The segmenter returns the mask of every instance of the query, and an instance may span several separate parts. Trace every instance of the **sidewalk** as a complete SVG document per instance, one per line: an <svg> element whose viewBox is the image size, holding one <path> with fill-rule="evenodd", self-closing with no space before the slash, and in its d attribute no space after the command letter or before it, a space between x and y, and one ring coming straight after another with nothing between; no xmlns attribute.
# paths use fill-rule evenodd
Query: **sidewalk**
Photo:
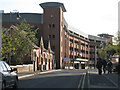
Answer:
<svg viewBox="0 0 120 90"><path fill-rule="evenodd" d="M88 72L88 84L89 86L87 87L92 88L98 88L111 89L116 89L120 88L119 86L120 86L119 84L120 80L119 82L120 78L120 74L119 76L118 74L113 72L112 74L107 74L107 71L106 74L101 73L103 74L102 75L98 75L98 73L97 69L89 69Z"/></svg>
<svg viewBox="0 0 120 90"><path fill-rule="evenodd" d="M39 71L31 72L24 72L18 73L18 79L20 79L32 76L39 74L51 73L52 72L61 71L61 69L52 69L54 70L42 71L42 72L38 70Z"/></svg>

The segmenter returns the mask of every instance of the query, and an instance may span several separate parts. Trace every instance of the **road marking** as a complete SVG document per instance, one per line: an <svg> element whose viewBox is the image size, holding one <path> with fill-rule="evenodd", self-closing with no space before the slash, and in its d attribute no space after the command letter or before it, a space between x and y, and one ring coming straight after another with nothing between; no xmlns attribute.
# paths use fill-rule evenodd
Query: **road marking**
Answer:
<svg viewBox="0 0 120 90"><path fill-rule="evenodd" d="M35 74L28 74L30 75L26 75L18 77L18 79L21 79L27 77L33 76Z"/></svg>
<svg viewBox="0 0 120 90"><path fill-rule="evenodd" d="M87 75L84 74L82 86L82 90L83 90L85 82L85 76Z"/></svg>
<svg viewBox="0 0 120 90"><path fill-rule="evenodd" d="M88 88L90 88L90 81L89 74L90 76L90 72L89 69L87 74L88 82Z"/></svg>
<svg viewBox="0 0 120 90"><path fill-rule="evenodd" d="M80 88L81 84L82 84L82 80L85 74L86 73L83 73L79 82L78 88Z"/></svg>
<svg viewBox="0 0 120 90"><path fill-rule="evenodd" d="M62 71L61 69L59 70L54 70L43 72L36 73L27 75L17 77L19 78L17 79L20 79L32 76L39 74L37 75L42 74L49 73L53 72Z"/></svg>
<svg viewBox="0 0 120 90"><path fill-rule="evenodd" d="M79 83L78 87L79 89L82 81L82 79L83 75L82 75L80 80Z"/></svg>

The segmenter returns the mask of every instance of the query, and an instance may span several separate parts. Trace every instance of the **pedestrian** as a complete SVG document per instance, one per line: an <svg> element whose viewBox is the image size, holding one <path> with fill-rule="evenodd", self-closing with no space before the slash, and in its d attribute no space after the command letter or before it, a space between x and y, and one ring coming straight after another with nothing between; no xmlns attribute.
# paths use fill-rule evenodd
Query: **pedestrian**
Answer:
<svg viewBox="0 0 120 90"><path fill-rule="evenodd" d="M106 71L107 62L104 58L102 62L103 66L103 71L105 75Z"/></svg>
<svg viewBox="0 0 120 90"><path fill-rule="evenodd" d="M97 64L96 66L98 70L98 74L101 75L102 73L102 62L103 61L99 60L98 59Z"/></svg>
<svg viewBox="0 0 120 90"><path fill-rule="evenodd" d="M113 65L111 61L109 60L107 64L108 72L108 74L111 74L112 72L112 65Z"/></svg>

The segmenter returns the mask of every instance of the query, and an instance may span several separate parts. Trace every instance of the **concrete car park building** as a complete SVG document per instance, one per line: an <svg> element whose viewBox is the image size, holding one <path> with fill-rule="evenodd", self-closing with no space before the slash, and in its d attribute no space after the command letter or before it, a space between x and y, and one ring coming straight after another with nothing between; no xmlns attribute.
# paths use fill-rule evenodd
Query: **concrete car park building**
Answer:
<svg viewBox="0 0 120 90"><path fill-rule="evenodd" d="M6 29L10 27L10 25L17 23L19 23L24 19L26 19L27 23L39 28L40 36L41 37L43 37L44 46L45 48L48 47L48 41L50 41L52 51L54 52L55 58L56 67L57 69L61 68L65 68L65 66L71 67L69 66L71 66L74 68L85 67L86 64L90 62L90 60L94 61L94 65L96 63L97 57L97 46L99 45L98 43L106 42L106 40L102 40L105 38L96 37L91 35L88 35L77 29L70 26L69 26L64 17L64 12L65 14L66 10L63 3L55 2L45 2L47 3L42 3L39 5L43 8L43 12L42 14L38 13L19 13L21 17L18 21L16 18L17 13L3 13L3 17L2 18L3 24L2 24Z"/></svg>

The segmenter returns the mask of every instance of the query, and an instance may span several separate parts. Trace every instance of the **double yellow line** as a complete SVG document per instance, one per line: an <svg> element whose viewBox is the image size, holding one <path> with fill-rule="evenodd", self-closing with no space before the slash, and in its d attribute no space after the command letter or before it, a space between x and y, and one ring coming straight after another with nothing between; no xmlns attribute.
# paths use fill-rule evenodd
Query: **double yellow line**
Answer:
<svg viewBox="0 0 120 90"><path fill-rule="evenodd" d="M83 90L85 82L85 79L86 73L83 73L79 82L78 89L81 88Z"/></svg>

